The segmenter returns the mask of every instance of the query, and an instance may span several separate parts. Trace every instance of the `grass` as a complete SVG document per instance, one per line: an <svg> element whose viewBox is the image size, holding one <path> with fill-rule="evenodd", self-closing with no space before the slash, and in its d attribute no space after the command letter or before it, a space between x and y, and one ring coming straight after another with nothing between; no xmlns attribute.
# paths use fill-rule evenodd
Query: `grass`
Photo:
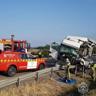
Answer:
<svg viewBox="0 0 96 96"><path fill-rule="evenodd" d="M78 81L76 85L70 85L63 83L58 83L55 79L51 79L43 80L36 82L35 80L31 81L32 80L28 81L27 81L23 83L18 87L17 87L14 85L8 87L1 90L0 91L0 96L69 96L67 95L71 93L75 95L71 95L74 96L79 96L76 90L77 86L78 88L78 84L79 84L84 81L84 82L87 81L85 77L85 79L83 78L71 76L74 78ZM96 96L95 94L96 92L96 88L95 90L96 86L95 87L96 83L95 84L93 82L90 87L90 89L93 89L89 91L91 92L88 92L88 95L85 96ZM59 72L61 73L56 73L60 76L59 77L61 76L61 78L63 73ZM94 85L94 88L93 86Z"/></svg>
<svg viewBox="0 0 96 96"><path fill-rule="evenodd" d="M57 83L57 81L49 79L50 80L46 80L39 82L34 82L36 81L33 82L25 83L18 87L14 86L12 86L5 88L0 91L0 96L60 96L60 92L61 93L63 94L63 93L71 90L72 88L73 90L73 86L71 86L67 85L67 87L65 84L65 86L61 84Z"/></svg>
<svg viewBox="0 0 96 96"><path fill-rule="evenodd" d="M0 96L54 96L58 95L62 90L63 92L63 90L62 86L59 86L56 82L51 80L46 80L48 81L37 82L39 83L34 82L30 83L25 83L17 88L18 87L12 87L12 86L8 88L6 88L0 91Z"/></svg>

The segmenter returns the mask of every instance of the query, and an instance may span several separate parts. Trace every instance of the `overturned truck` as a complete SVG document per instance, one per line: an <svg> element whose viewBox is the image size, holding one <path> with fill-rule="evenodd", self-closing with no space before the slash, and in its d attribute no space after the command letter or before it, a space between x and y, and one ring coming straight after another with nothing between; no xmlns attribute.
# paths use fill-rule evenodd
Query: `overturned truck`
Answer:
<svg viewBox="0 0 96 96"><path fill-rule="evenodd" d="M84 37L71 36L67 36L61 43L62 44L59 44L55 42L53 42L50 46L50 51L51 53L50 54L54 59L58 61L59 60L63 60L63 61L67 58L70 60L71 64L76 64L80 57L81 58L88 59L89 58L92 56L93 52L93 50L96 46L96 42L88 38ZM88 60L87 60L87 64L88 64Z"/></svg>

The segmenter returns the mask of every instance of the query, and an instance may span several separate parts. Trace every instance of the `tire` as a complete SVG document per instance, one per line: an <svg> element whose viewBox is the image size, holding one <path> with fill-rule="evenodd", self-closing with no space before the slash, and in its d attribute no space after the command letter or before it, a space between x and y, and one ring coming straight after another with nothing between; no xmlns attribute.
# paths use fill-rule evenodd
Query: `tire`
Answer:
<svg viewBox="0 0 96 96"><path fill-rule="evenodd" d="M15 66L10 66L7 72L7 75L10 77L14 76L16 74L17 70Z"/></svg>
<svg viewBox="0 0 96 96"><path fill-rule="evenodd" d="M44 64L42 64L39 66L39 70L41 70L45 68Z"/></svg>

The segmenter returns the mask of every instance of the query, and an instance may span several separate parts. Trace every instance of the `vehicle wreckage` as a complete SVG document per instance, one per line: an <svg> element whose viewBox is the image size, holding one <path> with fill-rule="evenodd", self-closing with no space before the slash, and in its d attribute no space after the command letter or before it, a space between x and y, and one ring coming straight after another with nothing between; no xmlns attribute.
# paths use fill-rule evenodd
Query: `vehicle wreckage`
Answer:
<svg viewBox="0 0 96 96"><path fill-rule="evenodd" d="M84 60L84 62L83 62L85 66L89 66L90 63L93 63L93 59L92 61L91 57L93 54L93 50L96 46L96 42L95 41L90 39L86 37L71 36L67 36L61 43L62 44L59 44L55 42L53 42L50 46L50 57L51 55L53 59L59 61L63 61L61 60L65 61L66 57L67 58L70 60L71 64L76 64L81 62L81 58L85 59ZM64 65L64 62L63 63Z"/></svg>

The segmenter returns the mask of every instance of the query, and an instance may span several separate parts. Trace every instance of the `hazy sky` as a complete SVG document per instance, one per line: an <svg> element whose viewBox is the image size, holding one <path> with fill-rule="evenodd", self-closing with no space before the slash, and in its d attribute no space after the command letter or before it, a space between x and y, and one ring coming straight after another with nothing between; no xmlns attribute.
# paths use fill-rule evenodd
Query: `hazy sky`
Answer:
<svg viewBox="0 0 96 96"><path fill-rule="evenodd" d="M25 39L31 42L31 46L37 46L47 44L53 41L62 41L62 40L65 36L70 35L86 36L90 38L92 38L96 40L96 0L0 0L0 38L9 38L10 36L10 34L14 34L16 39Z"/></svg>

